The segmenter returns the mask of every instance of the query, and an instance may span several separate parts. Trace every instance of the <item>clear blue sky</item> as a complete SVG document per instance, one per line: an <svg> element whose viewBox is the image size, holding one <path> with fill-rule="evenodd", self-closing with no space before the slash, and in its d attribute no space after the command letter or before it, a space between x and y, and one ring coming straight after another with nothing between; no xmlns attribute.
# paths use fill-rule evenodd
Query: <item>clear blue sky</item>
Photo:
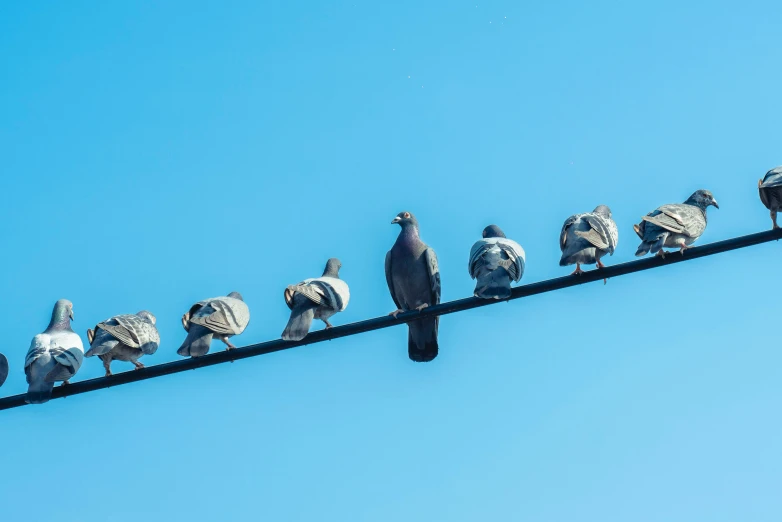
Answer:
<svg viewBox="0 0 782 522"><path fill-rule="evenodd" d="M485 224L496 223L527 249L526 283L560 276L558 234L566 216L608 203L620 227L619 249L607 264L631 260L637 244L631 225L659 204L682 201L697 188L711 189L719 202L700 244L767 229L771 222L757 195L757 179L782 161L780 2L438 2L328 2L5 2L0 9L0 135L3 350L13 366L2 396L25 391L22 363L31 338L45 328L55 299L73 300L79 334L111 315L149 309L157 315L163 344L147 365L171 361L184 335L179 318L193 301L239 289L252 309L252 322L236 345L278 338L289 315L283 299L284 286L319 274L328 257L338 256L352 291L350 307L331 322L341 325L393 311L383 273L383 258L399 231L388 223L398 211L413 210L441 262L444 301L472 295L466 257ZM0 413L0 503L3 521L360 521L383 522L506 520L604 522L777 521L781 510L782 422L779 416L782 356L776 329L780 245L776 243L442 318L439 359L425 366L408 361L405 329L400 327ZM100 360L88 359L76 380L103 375Z"/></svg>

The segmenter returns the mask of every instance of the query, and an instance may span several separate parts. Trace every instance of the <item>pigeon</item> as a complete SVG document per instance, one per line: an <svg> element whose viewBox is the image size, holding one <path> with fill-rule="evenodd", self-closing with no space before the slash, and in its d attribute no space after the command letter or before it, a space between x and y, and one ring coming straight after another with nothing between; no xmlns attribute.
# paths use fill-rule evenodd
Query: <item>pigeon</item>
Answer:
<svg viewBox="0 0 782 522"><path fill-rule="evenodd" d="M71 328L70 323L74 316L72 302L62 299L55 303L50 323L44 332L35 336L27 353L24 366L28 388L26 402L30 404L41 404L49 401L55 381L63 381L63 385L69 384L69 379L75 375L81 366L84 354L82 340Z"/></svg>
<svg viewBox="0 0 782 522"><path fill-rule="evenodd" d="M158 350L160 339L156 325L156 317L148 311L142 311L135 314L118 315L97 324L94 329L88 329L87 334L91 348L86 352L85 357L98 356L102 361L106 372L104 376L108 377L112 375L110 365L112 360L119 360L133 363L137 370L145 367L137 360L144 355L152 355Z"/></svg>
<svg viewBox="0 0 782 522"><path fill-rule="evenodd" d="M576 264L576 268L571 275L579 275L584 272L581 268L581 264L596 264L598 269L606 267L600 260L607 254L612 256L618 243L618 229L612 217L610 208L605 205L600 205L591 212L572 215L564 222L560 235L560 246L562 254L559 264L563 266Z"/></svg>
<svg viewBox="0 0 782 522"><path fill-rule="evenodd" d="M341 266L339 259L330 258L321 277L317 278L306 279L298 284L288 286L284 293L285 302L291 310L290 320L282 334L282 339L292 341L298 341L304 338L308 333L313 319L320 319L326 324L326 328L332 327L328 320L333 315L346 309L350 298L348 285L338 277Z"/></svg>
<svg viewBox="0 0 782 522"><path fill-rule="evenodd" d="M703 232L707 226L706 208L711 205L718 209L719 207L711 192L707 190L699 190L694 193L682 204L674 204L664 205L643 217L641 223L633 226L635 231L642 241L635 255L642 256L650 252L664 257L663 247L680 248L681 255Z"/></svg>
<svg viewBox="0 0 782 522"><path fill-rule="evenodd" d="M496 225L489 225L483 231L482 238L471 247L468 269L471 279L477 279L474 296L486 299L503 299L511 296L511 281L519 281L523 275L526 260L523 248L517 243L508 239L500 228Z"/></svg>
<svg viewBox="0 0 782 522"><path fill-rule="evenodd" d="M767 172L762 180L759 180L758 185L760 198L764 205L770 210L770 214L773 224L772 229L779 228L777 221L777 213L782 205L782 165Z"/></svg>
<svg viewBox="0 0 782 522"><path fill-rule="evenodd" d="M401 225L401 232L385 259L385 271L387 283L393 300L398 309L389 315L396 317L400 313L412 310L420 310L440 303L441 283L437 259L434 251L420 239L418 222L411 212L400 212L391 223ZM418 362L429 362L438 355L438 336L439 317L416 320L409 322L408 353L411 360Z"/></svg>
<svg viewBox="0 0 782 522"><path fill-rule="evenodd" d="M1 352L0 355L0 388L4 384L9 372L9 367L7 359Z"/></svg>
<svg viewBox="0 0 782 522"><path fill-rule="evenodd" d="M189 334L177 352L180 356L190 356L195 357L202 356L208 353L213 336L226 344L229 350L236 348L228 339L232 336L240 334L244 331L250 320L249 309L238 292L232 292L226 297L217 297L204 300L194 304L182 318L182 325Z"/></svg>

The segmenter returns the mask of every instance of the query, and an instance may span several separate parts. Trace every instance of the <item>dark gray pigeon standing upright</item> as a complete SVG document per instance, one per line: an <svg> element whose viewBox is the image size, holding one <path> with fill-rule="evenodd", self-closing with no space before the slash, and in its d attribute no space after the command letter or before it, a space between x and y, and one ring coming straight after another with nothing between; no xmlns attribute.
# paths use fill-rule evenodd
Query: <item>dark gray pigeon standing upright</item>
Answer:
<svg viewBox="0 0 782 522"><path fill-rule="evenodd" d="M618 229L612 217L610 208L605 205L600 205L591 212L572 215L564 222L560 235L560 246L562 254L559 264L563 266L576 264L576 268L572 275L580 275L583 271L580 264L596 264L598 268L604 268L601 258L607 254L612 256L618 243Z"/></svg>
<svg viewBox="0 0 782 522"><path fill-rule="evenodd" d="M291 310L290 320L282 334L282 339L297 341L303 339L309 331L313 319L321 319L328 329L332 327L328 320L333 315L344 310L347 306L350 298L348 285L339 278L339 271L342 265L338 258L330 258L327 263L322 276L318 278L307 279L296 285L291 285L286 288L284 295L286 303Z"/></svg>
<svg viewBox="0 0 782 522"><path fill-rule="evenodd" d="M194 304L182 318L182 325L189 334L177 352L179 355L197 357L207 354L213 337L225 343L229 350L236 347L228 340L231 336L241 334L249 323L250 317L249 309L238 292L232 292L227 296L207 299Z"/></svg>
<svg viewBox="0 0 782 522"><path fill-rule="evenodd" d="M525 265L525 253L522 247L514 241L507 239L503 231L496 225L488 225L482 232L483 239L476 242L471 249L468 270L472 279L477 279L474 295L485 299L501 299L511 297L511 281L519 281L523 276Z"/></svg>
<svg viewBox="0 0 782 522"><path fill-rule="evenodd" d="M762 180L759 180L758 185L760 198L764 205L770 210L770 214L773 224L772 229L779 228L777 221L777 214L782 205L782 165L767 172Z"/></svg>
<svg viewBox="0 0 782 522"><path fill-rule="evenodd" d="M422 310L429 306L440 304L441 284L437 258L434 251L420 239L418 222L411 212L401 212L393 219L392 224L399 224L402 230L393 246L386 256L385 263L386 280L393 300L398 309L390 314L396 317L399 313L413 310ZM409 322L408 350L410 359L417 362L427 362L433 360L438 354L438 336L439 317L416 320Z"/></svg>
<svg viewBox="0 0 782 522"><path fill-rule="evenodd" d="M145 367L138 360L141 356L154 354L159 347L160 339L156 325L156 317L148 311L142 311L135 314L128 314L118 315L97 324L94 329L88 329L87 334L91 348L86 352L85 357L99 356L103 363L107 377L112 375L110 365L112 360L132 362L137 370Z"/></svg>
<svg viewBox="0 0 782 522"><path fill-rule="evenodd" d="M26 402L32 404L46 403L50 398L55 381L63 381L64 386L69 384L68 380L74 376L81 366L84 354L82 340L71 328L71 321L74 317L72 302L62 299L55 303L50 323L44 332L35 336L27 353L24 366L28 389Z"/></svg>
<svg viewBox="0 0 782 522"><path fill-rule="evenodd" d="M680 248L681 255L703 233L707 224L706 210L708 206L719 207L711 192L707 190L699 190L694 193L682 204L672 204L664 205L643 217L641 223L633 226L635 231L642 241L637 250L635 256L642 256L650 252L662 256L666 255L662 247Z"/></svg>
<svg viewBox="0 0 782 522"><path fill-rule="evenodd" d="M0 355L0 388L4 384L9 372L9 367L7 359L1 352Z"/></svg>

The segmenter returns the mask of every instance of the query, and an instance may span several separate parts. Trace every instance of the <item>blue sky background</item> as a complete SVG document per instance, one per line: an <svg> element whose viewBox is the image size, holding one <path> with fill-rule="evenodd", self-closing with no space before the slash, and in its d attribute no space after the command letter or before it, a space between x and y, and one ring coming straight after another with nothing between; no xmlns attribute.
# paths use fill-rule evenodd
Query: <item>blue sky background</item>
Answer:
<svg viewBox="0 0 782 522"><path fill-rule="evenodd" d="M620 227L620 247L608 264L631 260L637 244L631 225L659 204L682 201L697 188L710 188L719 202L700 244L767 229L771 222L757 195L757 179L782 161L780 2L416 2L190 2L7 2L0 6L0 135L3 350L13 367L1 396L24 392L23 359L32 336L44 329L56 298L73 300L79 334L111 315L148 309L157 314L163 345L145 364L169 362L185 335L178 320L193 301L239 289L252 309L252 321L237 346L278 338L289 315L282 297L284 286L321 273L327 257L338 256L352 291L351 304L333 323L343 324L389 313L394 307L383 276L383 258L399 231L388 223L399 210L413 210L441 262L444 301L472 295L466 257L485 224L497 223L528 252L523 284L568 274L559 264L558 233L566 216L608 203ZM782 508L782 433L777 306L779 244L775 243L442 318L439 359L423 366L407 360L406 331L400 327L0 413L0 506L7 521L433 521L776 521ZM75 380L103 375L100 360L88 359ZM115 361L114 371L130 371L131 365Z"/></svg>

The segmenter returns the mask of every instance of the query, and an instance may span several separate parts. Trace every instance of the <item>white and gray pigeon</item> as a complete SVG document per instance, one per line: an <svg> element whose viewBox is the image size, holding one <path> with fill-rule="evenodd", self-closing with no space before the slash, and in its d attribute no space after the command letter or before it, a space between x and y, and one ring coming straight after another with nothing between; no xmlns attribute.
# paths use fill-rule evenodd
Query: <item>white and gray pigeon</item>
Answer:
<svg viewBox="0 0 782 522"><path fill-rule="evenodd" d="M248 325L250 318L249 309L238 292L232 292L227 296L207 299L194 304L182 318L182 325L189 334L177 352L179 355L196 357L205 355L208 351L213 337L225 343L229 350L236 348L228 339L232 336L241 334Z"/></svg>
<svg viewBox="0 0 782 522"><path fill-rule="evenodd" d="M62 299L55 303L50 323L44 332L35 336L27 353L24 367L28 388L26 402L32 404L39 404L47 402L51 397L52 390L55 382L62 381L64 385L76 374L82 363L84 354L82 340L71 328L71 321L74 317L72 302Z"/></svg>
<svg viewBox="0 0 782 522"><path fill-rule="evenodd" d="M772 229L779 228L777 221L777 214L782 205L782 165L767 172L762 180L759 180L758 185L760 198L764 205L770 210L770 214L773 224Z"/></svg>
<svg viewBox="0 0 782 522"><path fill-rule="evenodd" d="M694 193L682 204L674 204L664 205L643 217L641 223L633 226L635 231L642 241L635 255L642 256L650 252L664 257L664 247L679 248L682 254L705 230L707 223L706 210L708 206L719 207L711 192L707 190L699 190Z"/></svg>
<svg viewBox="0 0 782 522"><path fill-rule="evenodd" d="M471 247L468 269L471 279L477 279L474 296L486 299L503 299L511 296L511 281L519 282L523 275L526 261L524 249L517 242L508 239L498 225L488 225L482 232L482 238Z"/></svg>
<svg viewBox="0 0 782 522"><path fill-rule="evenodd" d="M427 307L439 304L441 292L441 282L437 258L434 251L420 239L418 222L411 212L401 212L393 219L392 224L400 224L401 231L391 250L387 253L385 261L385 271L387 283L393 300L398 309L391 313L395 318L401 312L413 310L422 310ZM416 320L409 322L408 353L411 360L418 362L429 362L438 355L438 337L439 317Z"/></svg>
<svg viewBox="0 0 782 522"><path fill-rule="evenodd" d="M572 215L564 222L560 235L560 246L562 254L559 264L563 266L576 264L576 268L571 275L579 275L583 273L582 264L596 264L598 269L606 267L600 259L607 254L612 256L618 244L618 229L612 217L610 208L605 205L600 205L591 212Z"/></svg>
<svg viewBox="0 0 782 522"><path fill-rule="evenodd" d="M321 277L307 279L295 285L288 286L284 293L285 302L292 311L287 325L282 334L283 340L297 341L303 339L309 332L313 319L319 319L323 321L328 329L332 327L328 320L333 315L346 309L350 298L349 286L339 278L339 271L342 265L338 258L330 258Z"/></svg>
<svg viewBox="0 0 782 522"><path fill-rule="evenodd" d="M159 347L160 339L156 324L156 317L148 311L142 311L135 314L128 314L118 315L97 324L94 329L88 329L87 333L90 349L86 352L85 357L99 356L103 363L107 377L112 375L110 366L112 359L134 363L135 369L140 369L145 366L137 360L142 356L154 354Z"/></svg>
<svg viewBox="0 0 782 522"><path fill-rule="evenodd" d="M9 367L7 359L1 352L0 354L0 386L1 388L7 378L9 371Z"/></svg>

